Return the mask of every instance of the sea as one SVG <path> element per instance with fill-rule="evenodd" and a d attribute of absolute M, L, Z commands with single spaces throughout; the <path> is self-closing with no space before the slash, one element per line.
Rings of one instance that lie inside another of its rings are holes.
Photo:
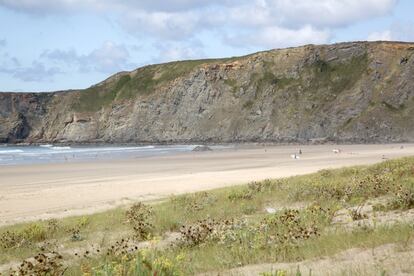
<path fill-rule="evenodd" d="M 118 146 L 110 145 L 88 146 L 83 145 L 75 146 L 65 146 L 49 144 L 44 145 L 30 146 L 0 145 L 0 166 L 5 165 L 35 164 L 42 163 L 53 163 L 76 162 L 82 161 L 105 160 L 131 158 L 135 158 L 173 154 L 180 153 L 190 152 L 198 145 L 156 145 L 134 146 Z M 222 148 L 224 146 L 212 146 L 213 149 Z"/>

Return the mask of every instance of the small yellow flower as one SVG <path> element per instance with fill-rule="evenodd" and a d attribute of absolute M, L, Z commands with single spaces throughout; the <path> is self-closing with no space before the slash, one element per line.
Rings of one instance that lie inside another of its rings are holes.
<path fill-rule="evenodd" d="M 185 254 L 183 253 L 181 253 L 176 256 L 176 261 L 178 262 L 182 262 L 185 258 Z"/>
<path fill-rule="evenodd" d="M 149 251 L 145 249 L 141 249 L 143 250 L 140 250 L 140 253 L 143 259 L 146 260 L 147 259 L 149 255 Z"/>
<path fill-rule="evenodd" d="M 276 275 L 279 276 L 286 276 L 287 275 L 287 271 L 283 270 L 278 270 Z"/>
<path fill-rule="evenodd" d="M 129 258 L 128 257 L 127 255 L 123 255 L 121 260 L 124 262 L 127 262 Z"/>

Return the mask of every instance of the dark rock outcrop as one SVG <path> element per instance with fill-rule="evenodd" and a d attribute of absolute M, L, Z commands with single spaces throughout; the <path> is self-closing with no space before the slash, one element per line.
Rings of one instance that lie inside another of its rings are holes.
<path fill-rule="evenodd" d="M 200 145 L 202 146 L 196 146 L 192 151 L 198 152 L 211 151 L 213 150 L 209 147 L 205 145 Z"/>

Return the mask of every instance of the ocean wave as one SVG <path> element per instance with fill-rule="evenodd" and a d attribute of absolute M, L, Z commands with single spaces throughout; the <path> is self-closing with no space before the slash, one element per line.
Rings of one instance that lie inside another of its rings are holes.
<path fill-rule="evenodd" d="M 0 150 L 0 154 L 4 154 L 17 153 L 22 153 L 23 151 L 24 150 L 16 149 L 11 149 L 9 150 Z"/>
<path fill-rule="evenodd" d="M 69 150 L 72 148 L 68 146 L 51 146 L 53 147 L 49 147 L 53 150 Z"/>
<path fill-rule="evenodd" d="M 100 158 L 105 159 L 119 158 L 126 157 L 155 156 L 168 153 L 191 151 L 194 146 L 192 145 L 149 145 L 137 146 L 127 145 L 121 146 L 111 145 L 91 147 L 80 145 L 71 146 L 47 144 L 35 146 L 9 147 L 0 148 L 0 165 L 8 165 L 13 163 L 24 164 L 46 163 L 55 162 L 63 162 L 81 160 L 95 160 Z"/>
<path fill-rule="evenodd" d="M 141 147 L 115 147 L 89 148 L 72 148 L 72 151 L 81 153 L 82 152 L 103 152 L 122 151 L 130 151 L 154 149 L 156 147 L 152 146 L 143 146 Z"/>

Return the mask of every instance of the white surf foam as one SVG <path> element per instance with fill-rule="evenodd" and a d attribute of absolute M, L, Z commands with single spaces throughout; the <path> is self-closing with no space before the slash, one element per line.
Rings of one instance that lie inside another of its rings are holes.
<path fill-rule="evenodd" d="M 0 150 L 0 154 L 7 154 L 18 153 L 22 153 L 23 151 L 24 150 L 15 149 L 11 149 L 9 150 Z"/>

